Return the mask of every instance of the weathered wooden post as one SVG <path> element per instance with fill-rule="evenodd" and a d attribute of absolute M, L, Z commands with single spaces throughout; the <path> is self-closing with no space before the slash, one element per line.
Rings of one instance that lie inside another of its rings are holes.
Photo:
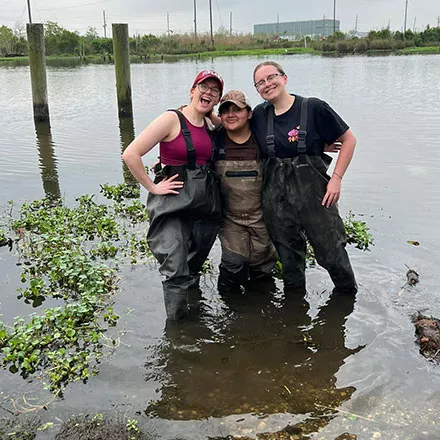
<path fill-rule="evenodd" d="M 135 136 L 134 122 L 132 117 L 120 117 L 119 120 L 120 137 L 122 154 L 128 146 L 133 140 Z M 129 169 L 124 161 L 122 159 L 123 170 L 123 174 L 124 180 L 127 185 L 140 187 L 137 181 Z"/>
<path fill-rule="evenodd" d="M 112 25 L 114 60 L 116 77 L 116 83 L 119 117 L 132 117 L 133 113 L 132 108 L 131 81 L 129 53 L 129 47 L 128 24 L 112 24 Z"/>
<path fill-rule="evenodd" d="M 27 35 L 29 51 L 29 57 L 31 80 L 34 118 L 35 121 L 45 121 L 49 120 L 49 112 L 47 88 L 46 65 L 44 38 L 44 31 L 43 24 L 39 23 L 27 24 Z"/>

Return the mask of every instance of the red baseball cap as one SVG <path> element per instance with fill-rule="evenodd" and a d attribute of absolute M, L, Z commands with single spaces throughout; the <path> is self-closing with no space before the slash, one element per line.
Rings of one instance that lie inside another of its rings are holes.
<path fill-rule="evenodd" d="M 222 78 L 218 73 L 213 70 L 201 70 L 197 75 L 194 80 L 192 88 L 193 87 L 197 86 L 196 85 L 201 83 L 207 79 L 211 78 L 217 80 L 220 86 L 220 96 L 223 92 L 224 86 L 224 82 Z"/>

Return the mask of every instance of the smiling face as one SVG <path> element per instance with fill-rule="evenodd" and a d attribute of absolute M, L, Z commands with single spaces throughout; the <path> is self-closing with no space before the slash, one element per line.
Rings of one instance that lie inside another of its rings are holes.
<path fill-rule="evenodd" d="M 229 102 L 222 105 L 220 115 L 223 127 L 228 131 L 237 132 L 241 131 L 245 128 L 249 127 L 249 121 L 252 115 L 251 110 L 247 107 L 243 108 L 239 108 L 236 104 Z"/>
<path fill-rule="evenodd" d="M 271 102 L 276 100 L 280 96 L 287 93 L 285 86 L 287 83 L 287 76 L 281 72 L 273 65 L 263 65 L 255 71 L 254 78 L 254 83 L 258 92 L 263 99 Z"/>
<path fill-rule="evenodd" d="M 208 113 L 212 110 L 215 105 L 217 105 L 220 99 L 221 84 L 216 79 L 209 78 L 198 84 L 193 87 L 190 92 L 191 103 L 199 112 L 204 114 Z"/>

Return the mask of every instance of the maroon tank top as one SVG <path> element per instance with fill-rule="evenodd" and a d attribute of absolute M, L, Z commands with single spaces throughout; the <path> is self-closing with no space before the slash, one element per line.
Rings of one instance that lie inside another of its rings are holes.
<path fill-rule="evenodd" d="M 188 163 L 187 156 L 187 150 L 185 140 L 182 131 L 180 131 L 177 137 L 170 141 L 164 141 L 160 142 L 160 155 L 161 163 L 165 165 L 182 165 Z M 205 164 L 210 160 L 212 152 L 212 142 L 205 126 L 201 127 L 194 126 L 186 117 L 185 119 L 189 129 L 196 153 L 196 164 L 201 165 Z"/>

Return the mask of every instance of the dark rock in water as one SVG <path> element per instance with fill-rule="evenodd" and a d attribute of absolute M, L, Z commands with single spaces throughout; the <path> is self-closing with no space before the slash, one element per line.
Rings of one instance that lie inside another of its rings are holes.
<path fill-rule="evenodd" d="M 411 269 L 409 269 L 406 274 L 407 280 L 407 284 L 412 285 L 414 285 L 418 283 L 419 281 L 419 275 L 415 270 Z"/>
<path fill-rule="evenodd" d="M 354 434 L 350 434 L 346 432 L 337 437 L 335 440 L 356 440 L 357 438 L 358 437 Z"/>
<path fill-rule="evenodd" d="M 440 320 L 432 317 L 427 317 L 419 313 L 413 317 L 413 321 L 417 337 L 417 342 L 420 347 L 420 353 L 430 359 L 440 361 Z"/>

